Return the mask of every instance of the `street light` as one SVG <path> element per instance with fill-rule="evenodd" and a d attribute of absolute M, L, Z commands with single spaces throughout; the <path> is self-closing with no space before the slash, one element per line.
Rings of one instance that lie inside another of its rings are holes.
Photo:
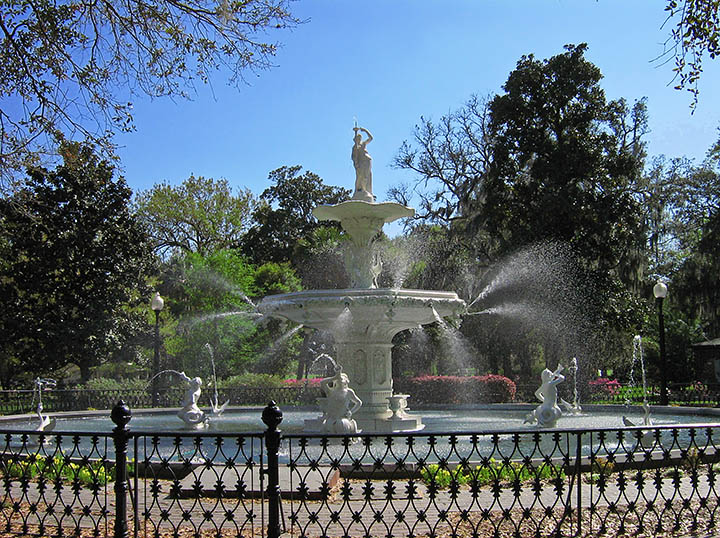
<path fill-rule="evenodd" d="M 151 303 L 151 308 L 155 314 L 154 350 L 153 368 L 152 387 L 152 401 L 153 407 L 157 407 L 159 404 L 158 379 L 160 356 L 159 319 L 160 313 L 164 307 L 164 300 L 157 291 L 152 298 Z"/>
<path fill-rule="evenodd" d="M 658 311 L 659 337 L 660 375 L 660 405 L 668 406 L 667 379 L 666 359 L 665 348 L 665 336 L 663 310 L 663 301 L 667 295 L 668 289 L 666 284 L 658 280 L 653 289 L 653 294 L 656 300 Z"/>

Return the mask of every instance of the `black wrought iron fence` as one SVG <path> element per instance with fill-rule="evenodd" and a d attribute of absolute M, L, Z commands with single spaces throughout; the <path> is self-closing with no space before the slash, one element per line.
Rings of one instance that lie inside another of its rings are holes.
<path fill-rule="evenodd" d="M 645 399 L 652 405 L 661 405 L 660 386 L 649 385 L 644 392 L 642 387 L 624 387 L 620 388 L 610 385 L 608 386 L 597 386 L 588 392 L 587 399 L 594 403 L 625 404 L 625 403 L 640 404 Z M 668 400 L 671 405 L 710 407 L 720 407 L 720 384 L 697 383 L 668 384 Z"/>
<path fill-rule="evenodd" d="M 267 431 L 254 433 L 215 433 L 204 431 L 146 433 L 128 428 L 129 410 L 121 405 L 113 408 L 114 432 L 49 433 L 2 431 L 0 527 L 4 533 L 39 535 L 91 534 L 98 536 L 273 536 L 422 536 L 621 536 L 640 533 L 683 536 L 693 533 L 717 534 L 720 468 L 719 425 L 647 426 L 616 430 L 530 430 L 466 433 L 423 433 L 347 436 L 282 433 L 281 411 L 271 404 L 262 412 Z"/>
<path fill-rule="evenodd" d="M 148 408 L 153 406 L 152 394 L 146 390 L 73 390 L 51 390 L 43 392 L 43 406 L 46 412 L 75 411 L 91 409 L 109 409 L 121 398 L 135 408 Z M 282 405 L 312 404 L 321 395 L 319 387 L 314 386 L 270 387 L 240 387 L 218 390 L 218 399 L 222 402 L 229 400 L 231 405 L 264 405 L 269 398 Z M 670 384 L 668 388 L 670 404 L 677 405 L 720 407 L 720 384 L 687 383 L 683 384 Z M 602 387 L 584 387 L 581 401 L 590 403 L 637 404 L 643 402 L 643 391 L 640 387 L 620 388 Z M 37 395 L 31 390 L 1 390 L 0 395 L 0 414 L 33 413 L 37 404 Z M 184 391 L 181 387 L 159 390 L 158 399 L 160 407 L 175 407 L 183 400 Z M 518 385 L 515 401 L 524 402 L 534 402 L 537 385 Z M 651 406 L 660 404 L 659 387 L 650 386 L 645 394 Z M 203 397 L 208 405 L 212 391 L 205 391 Z M 572 398 L 571 393 L 565 393 L 566 398 Z"/>
<path fill-rule="evenodd" d="M 42 397 L 44 412 L 78 411 L 92 409 L 111 409 L 118 400 L 122 399 L 134 408 L 149 408 L 153 406 L 153 396 L 148 390 L 79 390 L 70 389 L 44 391 Z M 217 390 L 220 403 L 228 400 L 232 406 L 248 405 L 265 405 L 270 398 L 282 405 L 292 405 L 314 403 L 317 397 L 321 395 L 318 387 L 302 387 L 276 387 L 272 388 L 250 387 L 240 387 Z M 0 390 L 0 414 L 13 414 L 34 412 L 38 402 L 37 395 L 31 390 Z M 185 391 L 182 387 L 159 390 L 158 397 L 159 407 L 177 407 L 183 399 Z M 207 391 L 202 395 L 207 404 L 209 396 L 215 396 L 211 391 Z"/>

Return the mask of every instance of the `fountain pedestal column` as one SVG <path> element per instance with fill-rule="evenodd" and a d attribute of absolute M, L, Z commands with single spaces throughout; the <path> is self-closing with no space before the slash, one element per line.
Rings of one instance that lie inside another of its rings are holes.
<path fill-rule="evenodd" d="M 352 416 L 363 431 L 383 432 L 419 430 L 424 427 L 421 417 L 407 414 L 403 417 L 394 417 L 388 405 L 388 398 L 393 396 L 392 369 L 391 354 L 392 342 L 342 341 L 337 343 L 338 356 L 342 362 L 343 370 L 347 372 L 356 393 L 363 403 L 362 407 Z"/>

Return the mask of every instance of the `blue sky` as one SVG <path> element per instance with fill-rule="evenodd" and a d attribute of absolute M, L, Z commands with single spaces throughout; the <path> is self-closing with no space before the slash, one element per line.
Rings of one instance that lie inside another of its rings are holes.
<path fill-rule="evenodd" d="M 588 42 L 587 58 L 601 68 L 607 99 L 624 97 L 630 102 L 647 96 L 651 131 L 646 137 L 649 155 L 686 156 L 700 160 L 718 135 L 720 63 L 707 61 L 701 84 L 700 103 L 692 116 L 689 108 L 690 94 L 672 89 L 672 63 L 664 66 L 651 61 L 661 53 L 671 26 L 663 28 L 665 2 L 655 0 L 447 0 L 301 0 L 292 4 L 295 15 L 309 21 L 293 30 L 269 35 L 283 43 L 272 70 L 248 75 L 249 85 L 237 89 L 228 87 L 220 75 L 211 88 L 201 88 L 192 101 L 157 99 L 135 100 L 136 132 L 119 136 L 122 173 L 135 192 L 161 182 L 179 184 L 191 174 L 227 179 L 233 186 L 251 189 L 257 196 L 269 185 L 268 172 L 281 166 L 298 164 L 320 175 L 327 184 L 353 188 L 354 172 L 350 158 L 353 118 L 373 133 L 374 140 L 368 147 L 373 159 L 374 191 L 379 202 L 386 199 L 388 187 L 414 179 L 408 172 L 391 168 L 392 161 L 403 140 L 410 139 L 421 116 L 436 119 L 460 107 L 473 94 L 497 94 L 521 55 L 531 53 L 542 59 L 562 52 L 564 44 Z"/>

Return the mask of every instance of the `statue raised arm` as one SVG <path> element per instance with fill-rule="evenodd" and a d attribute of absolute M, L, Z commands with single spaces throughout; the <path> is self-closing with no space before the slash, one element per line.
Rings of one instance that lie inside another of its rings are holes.
<path fill-rule="evenodd" d="M 372 159 L 367 150 L 367 144 L 373 140 L 371 133 L 366 129 L 362 127 L 354 127 L 354 144 L 352 150 L 352 158 L 356 173 L 355 191 L 353 195 L 353 200 L 361 200 L 369 202 L 373 202 L 374 198 L 372 190 Z M 361 132 L 366 134 L 364 141 Z"/>

